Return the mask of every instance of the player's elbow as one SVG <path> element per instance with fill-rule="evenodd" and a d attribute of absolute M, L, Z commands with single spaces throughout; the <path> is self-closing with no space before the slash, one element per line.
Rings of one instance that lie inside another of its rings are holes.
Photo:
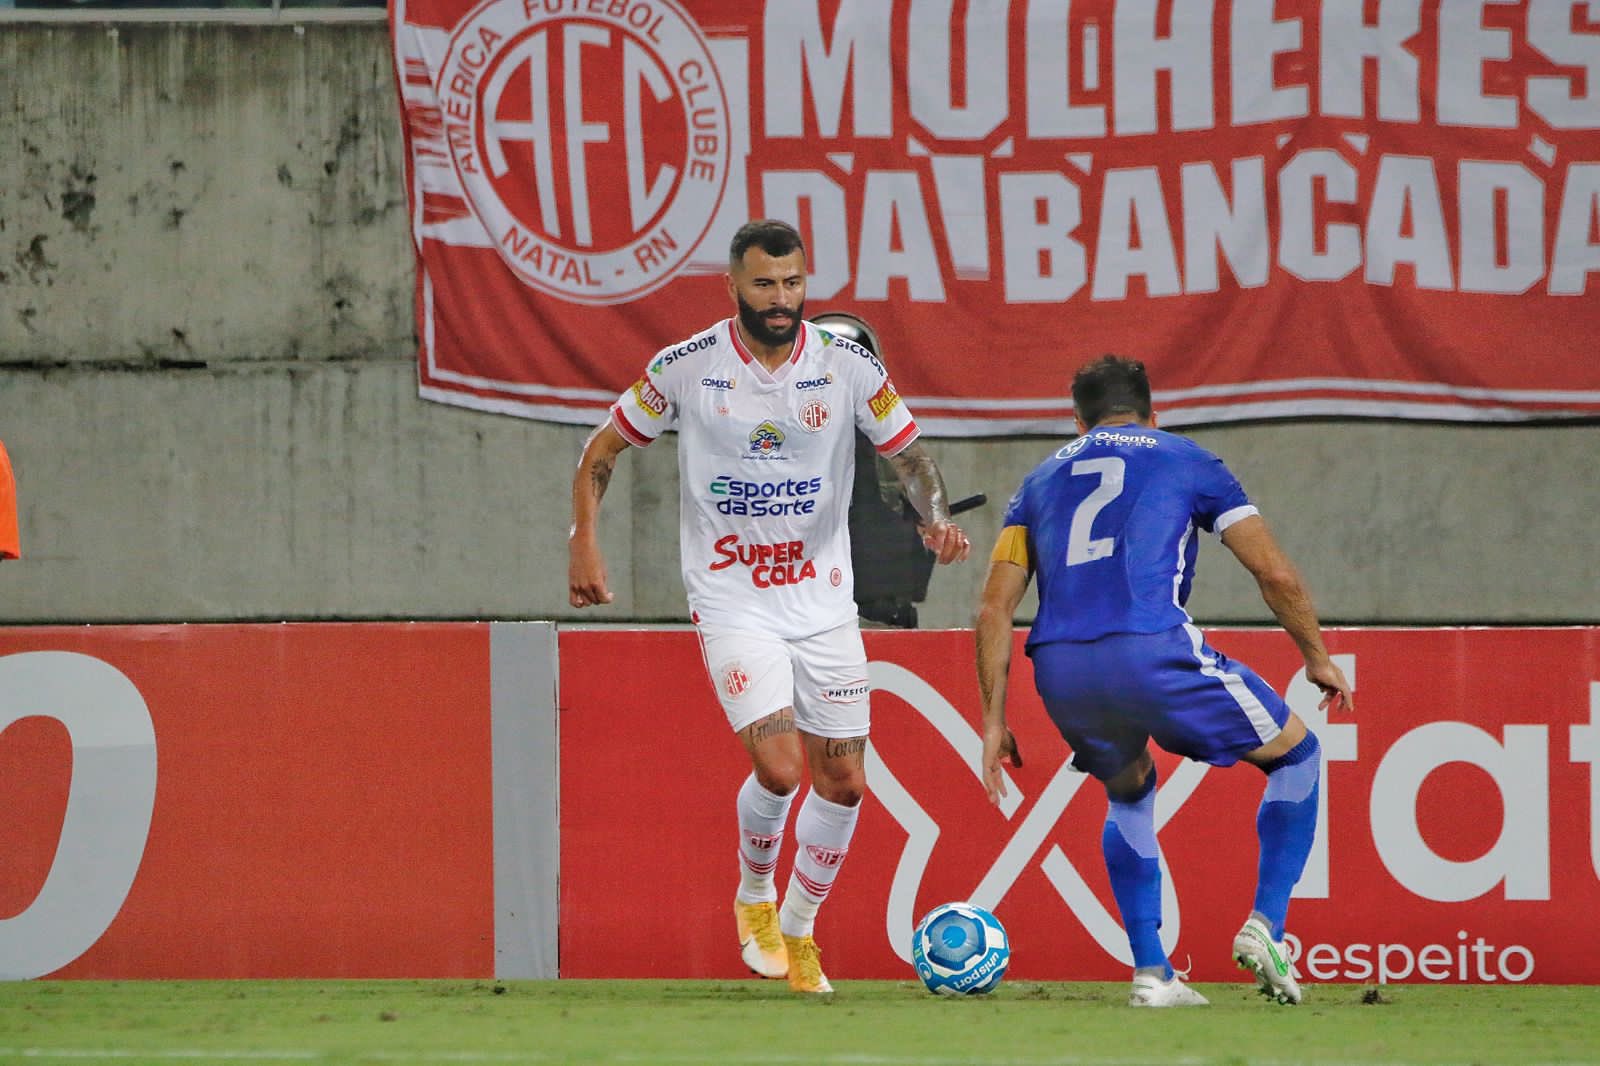
<path fill-rule="evenodd" d="M 1301 577 L 1295 567 L 1286 561 L 1257 570 L 1255 576 L 1263 596 L 1269 603 L 1282 599 L 1299 595 L 1304 591 Z"/>
<path fill-rule="evenodd" d="M 986 598 L 980 601 L 974 616 L 975 629 L 980 633 L 1010 628 L 1013 622 L 1014 612 L 1009 606 L 995 600 Z"/>

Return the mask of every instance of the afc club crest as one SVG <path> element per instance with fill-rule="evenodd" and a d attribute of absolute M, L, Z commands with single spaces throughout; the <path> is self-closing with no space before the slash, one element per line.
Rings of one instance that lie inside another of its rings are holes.
<path fill-rule="evenodd" d="M 739 663 L 732 663 L 725 667 L 723 673 L 723 688 L 728 697 L 736 698 L 745 692 L 749 685 L 749 678 L 747 674 Z"/>
<path fill-rule="evenodd" d="M 583 304 L 609 304 L 633 300 L 665 284 L 682 268 L 713 222 L 728 178 L 730 126 L 727 99 L 704 36 L 675 0 L 487 0 L 456 25 L 436 85 L 447 146 L 471 206 L 506 265 L 527 285 L 551 295 Z"/>
<path fill-rule="evenodd" d="M 830 410 L 826 402 L 819 400 L 810 400 L 803 405 L 799 414 L 799 419 L 803 427 L 809 432 L 815 433 L 821 430 L 827 425 L 830 415 Z"/>

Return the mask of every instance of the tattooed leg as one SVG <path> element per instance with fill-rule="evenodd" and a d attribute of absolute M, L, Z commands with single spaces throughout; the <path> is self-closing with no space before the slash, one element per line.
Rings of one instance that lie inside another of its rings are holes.
<path fill-rule="evenodd" d="M 751 724 L 740 732 L 740 737 L 751 757 L 755 777 L 759 784 L 771 793 L 785 795 L 794 792 L 802 780 L 804 761 L 799 735 L 796 730 L 792 708 L 785 707 Z"/>
<path fill-rule="evenodd" d="M 813 790 L 832 802 L 852 807 L 860 803 L 865 790 L 864 756 L 868 740 L 867 736 L 836 738 L 803 734 Z"/>

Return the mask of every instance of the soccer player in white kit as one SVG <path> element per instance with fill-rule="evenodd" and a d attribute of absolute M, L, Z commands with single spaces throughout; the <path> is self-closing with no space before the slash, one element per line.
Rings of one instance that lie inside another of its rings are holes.
<path fill-rule="evenodd" d="M 849 849 L 865 787 L 864 752 L 869 731 L 869 681 L 855 605 L 847 518 L 854 469 L 854 431 L 858 426 L 890 461 L 922 522 L 925 543 L 943 565 L 967 558 L 968 536 L 952 521 L 940 471 L 919 441 L 917 425 L 876 354 L 803 321 L 807 261 L 800 234 L 787 223 L 763 219 L 743 225 L 732 240 L 727 285 L 738 314 L 659 352 L 587 441 L 573 484 L 574 521 L 569 540 L 569 603 L 578 608 L 612 601 L 596 530 L 600 502 L 622 450 L 647 446 L 669 428 L 679 430 L 681 566 L 712 686 L 753 764 L 737 796 L 740 877 L 734 910 L 742 957 L 752 970 L 811 995 L 831 992 L 812 933 L 816 916 Z M 811 785 L 795 818 L 797 853 L 781 909 L 774 876 L 790 808 L 807 766 Z"/>

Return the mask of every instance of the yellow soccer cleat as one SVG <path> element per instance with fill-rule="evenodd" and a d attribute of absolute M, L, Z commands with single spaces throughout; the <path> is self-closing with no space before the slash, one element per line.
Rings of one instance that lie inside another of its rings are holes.
<path fill-rule="evenodd" d="M 793 937 L 785 935 L 782 938 L 786 946 L 789 960 L 788 981 L 792 990 L 799 993 L 815 995 L 826 995 L 833 993 L 833 988 L 822 970 L 820 962 L 820 950 L 811 936 Z"/>
<path fill-rule="evenodd" d="M 783 979 L 789 972 L 789 956 L 780 930 L 776 904 L 772 902 L 746 903 L 736 900 L 735 913 L 742 958 L 748 967 L 759 976 L 771 979 Z"/>

